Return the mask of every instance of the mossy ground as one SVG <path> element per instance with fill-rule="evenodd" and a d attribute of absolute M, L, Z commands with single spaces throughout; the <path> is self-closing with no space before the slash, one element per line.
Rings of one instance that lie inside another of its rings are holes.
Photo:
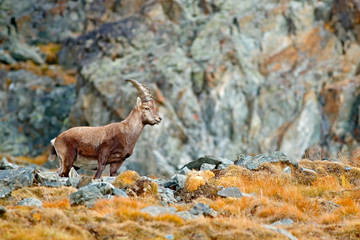
<path fill-rule="evenodd" d="M 0 200 L 0 204 L 7 207 L 7 212 L 0 220 L 0 239 L 163 239 L 171 233 L 175 239 L 287 239 L 283 235 L 265 228 L 261 224 L 269 224 L 284 218 L 291 218 L 295 223 L 289 226 L 281 226 L 299 239 L 360 239 L 360 191 L 359 186 L 360 170 L 352 165 L 350 170 L 342 164 L 325 161 L 317 161 L 301 160 L 300 166 L 317 171 L 315 176 L 293 167 L 291 175 L 282 172 L 283 164 L 266 164 L 256 171 L 252 171 L 236 166 L 231 166 L 224 170 L 217 170 L 212 173 L 190 172 L 186 188 L 176 194 L 184 195 L 182 203 L 171 205 L 181 211 L 189 210 L 197 202 L 207 203 L 220 214 L 217 218 L 202 217 L 191 220 L 185 220 L 175 215 L 170 214 L 153 217 L 140 211 L 143 207 L 161 204 L 156 195 L 156 190 L 152 190 L 150 194 L 135 194 L 129 198 L 117 198 L 110 200 L 99 200 L 93 208 L 88 209 L 83 206 L 69 206 L 68 195 L 77 189 L 67 187 L 57 188 L 35 187 L 25 188 L 13 191 L 11 199 Z M 137 185 L 143 184 L 135 172 L 125 172 L 119 176 L 115 183 L 135 192 Z M 227 187 L 237 187 L 241 192 L 254 193 L 254 197 L 244 197 L 239 199 L 218 197 L 215 193 L 220 186 Z M 19 201 L 27 197 L 34 197 L 43 201 L 45 207 L 40 209 L 15 206 Z M 196 179 L 192 184 L 191 179 Z"/>

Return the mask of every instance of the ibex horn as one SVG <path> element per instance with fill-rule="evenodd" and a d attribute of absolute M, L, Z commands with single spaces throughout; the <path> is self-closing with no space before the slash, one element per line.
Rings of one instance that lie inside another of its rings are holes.
<path fill-rule="evenodd" d="M 146 102 L 152 100 L 153 98 L 151 94 L 151 92 L 148 87 L 144 86 L 146 85 L 141 84 L 135 80 L 131 79 L 125 79 L 125 81 L 129 81 L 130 82 L 137 88 L 139 95 L 140 98 L 142 102 Z"/>

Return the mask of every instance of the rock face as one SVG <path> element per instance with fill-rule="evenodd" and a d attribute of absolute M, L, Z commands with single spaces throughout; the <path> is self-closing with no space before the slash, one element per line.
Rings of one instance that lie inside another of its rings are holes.
<path fill-rule="evenodd" d="M 260 5 L 255 1 L 243 1 L 227 0 L 194 2 L 185 0 L 173 1 L 72 1 L 20 0 L 4 2 L 0 27 L 2 62 L 5 67 L 0 73 L 0 151 L 15 155 L 38 154 L 44 150 L 51 138 L 70 126 L 87 125 L 99 126 L 124 119 L 136 103 L 136 90 L 121 80 L 128 78 L 134 78 L 149 85 L 158 101 L 159 111 L 164 120 L 160 126 L 146 127 L 130 159 L 126 161 L 121 171 L 127 168 L 135 169 L 142 175 L 152 173 L 170 176 L 181 166 L 198 157 L 210 154 L 234 160 L 239 153 L 268 153 L 278 150 L 297 160 L 314 147 L 318 147 L 323 155 L 335 154 L 344 147 L 355 148 L 360 140 L 359 121 L 360 61 L 359 30 L 358 26 L 359 6 L 356 0 L 343 1 L 335 0 L 284 1 L 270 0 Z M 60 65 L 67 70 L 71 69 L 77 77 L 77 86 L 60 84 L 65 78 L 34 76 L 31 70 L 17 70 L 25 60 L 39 66 L 45 65 L 49 68 Z M 42 44 L 57 43 L 62 47 L 50 62 L 48 53 L 42 52 L 35 46 Z"/>

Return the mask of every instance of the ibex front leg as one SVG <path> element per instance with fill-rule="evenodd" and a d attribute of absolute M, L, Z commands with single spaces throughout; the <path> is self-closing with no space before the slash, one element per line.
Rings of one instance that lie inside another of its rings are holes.
<path fill-rule="evenodd" d="M 104 170 L 106 166 L 107 161 L 110 154 L 109 153 L 107 150 L 102 150 L 99 155 L 98 163 L 98 167 L 94 177 L 94 179 L 99 179 L 101 177 L 102 173 Z"/>

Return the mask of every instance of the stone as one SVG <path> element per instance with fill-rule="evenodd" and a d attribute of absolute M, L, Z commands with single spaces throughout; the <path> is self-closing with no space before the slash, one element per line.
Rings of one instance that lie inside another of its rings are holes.
<path fill-rule="evenodd" d="M 85 186 L 91 183 L 92 183 L 93 180 L 92 177 L 88 176 L 82 176 L 77 186 L 77 188 L 80 188 Z"/>
<path fill-rule="evenodd" d="M 280 220 L 273 223 L 270 225 L 275 226 L 284 225 L 289 226 L 293 224 L 295 222 L 290 218 L 287 218 Z"/>
<path fill-rule="evenodd" d="M 35 178 L 39 184 L 39 185 L 43 186 L 52 187 L 61 187 L 62 185 L 60 181 L 60 179 L 57 173 L 55 172 L 36 172 L 35 177 Z"/>
<path fill-rule="evenodd" d="M 214 164 L 209 164 L 205 163 L 201 165 L 200 170 L 201 171 L 211 170 L 215 169 L 216 165 Z"/>
<path fill-rule="evenodd" d="M 66 179 L 65 184 L 66 186 L 70 186 L 75 187 L 75 188 L 79 186 L 80 180 L 80 179 L 70 177 L 68 178 L 60 178 L 62 179 Z M 61 180 L 60 181 L 61 183 Z"/>
<path fill-rule="evenodd" d="M 287 174 L 291 174 L 291 168 L 288 166 L 284 168 L 283 171 L 283 172 Z"/>
<path fill-rule="evenodd" d="M 170 234 L 168 234 L 164 237 L 168 240 L 174 240 L 175 239 L 174 235 Z"/>
<path fill-rule="evenodd" d="M 289 232 L 288 231 L 281 228 L 278 228 L 274 226 L 270 225 L 263 224 L 262 226 L 266 228 L 279 233 L 287 237 L 288 239 L 293 240 L 297 240 L 297 238 Z"/>
<path fill-rule="evenodd" d="M 113 177 L 105 176 L 101 178 L 102 183 L 103 182 L 106 182 L 112 184 L 116 179 L 116 177 Z"/>
<path fill-rule="evenodd" d="M 187 175 L 191 170 L 186 167 L 181 168 L 178 172 L 178 173 L 183 175 Z"/>
<path fill-rule="evenodd" d="M 154 216 L 154 217 L 158 216 L 162 214 L 175 214 L 177 211 L 177 209 L 173 207 L 169 207 L 153 206 L 148 206 L 150 207 L 146 207 L 142 209 L 141 208 L 141 212 L 148 213 L 150 215 Z"/>
<path fill-rule="evenodd" d="M 6 213 L 7 212 L 7 208 L 3 206 L 0 206 L 0 217 L 3 217 Z"/>
<path fill-rule="evenodd" d="M 175 176 L 175 180 L 177 183 L 179 188 L 184 188 L 185 184 L 187 180 L 187 176 L 185 175 L 180 174 L 176 174 Z"/>
<path fill-rule="evenodd" d="M 158 191 L 160 199 L 165 203 L 169 204 L 170 203 L 176 203 L 177 201 L 174 196 L 174 191 L 168 188 L 159 187 Z"/>
<path fill-rule="evenodd" d="M 241 166 L 245 167 L 250 170 L 254 170 L 261 166 L 264 163 L 273 163 L 282 162 L 287 164 L 291 164 L 294 166 L 298 166 L 297 162 L 294 159 L 287 156 L 283 153 L 276 151 L 268 155 L 260 154 L 253 157 L 252 156 L 244 155 L 240 154 L 237 161 L 235 161 L 235 165 Z"/>
<path fill-rule="evenodd" d="M 42 201 L 39 200 L 34 198 L 26 198 L 24 199 L 17 204 L 20 206 L 25 206 L 36 207 L 40 208 L 44 206 L 43 205 Z"/>
<path fill-rule="evenodd" d="M 16 169 L 4 170 L 0 171 L 0 199 L 3 198 L 8 197 L 11 195 L 11 191 L 20 188 L 33 186 L 33 183 L 35 175 L 34 170 L 30 168 L 28 168 L 20 167 Z"/>
<path fill-rule="evenodd" d="M 234 162 L 225 158 L 221 158 L 205 155 L 207 156 L 201 157 L 183 166 L 179 171 L 183 171 L 181 170 L 186 167 L 187 169 L 194 170 L 200 170 L 202 165 L 205 164 L 215 165 L 216 167 L 220 165 L 221 164 L 230 165 Z"/>
<path fill-rule="evenodd" d="M 0 170 L 2 170 L 15 169 L 19 167 L 18 165 L 8 162 L 9 161 L 5 158 L 7 157 L 3 157 L 0 163 Z"/>
<path fill-rule="evenodd" d="M 304 104 L 301 111 L 299 115 L 292 123 L 288 128 L 283 137 L 280 146 L 280 151 L 284 152 L 285 154 L 290 155 L 296 159 L 300 159 L 304 154 L 306 149 L 320 142 L 321 134 L 321 114 L 319 108 L 319 104 L 316 96 L 314 92 L 310 91 L 304 97 Z M 297 136 L 296 138 L 293 136 Z"/>
<path fill-rule="evenodd" d="M 225 188 L 217 192 L 217 195 L 224 197 L 240 198 L 244 196 L 243 195 L 237 187 L 227 187 L 229 188 Z"/>
<path fill-rule="evenodd" d="M 21 42 L 16 39 L 12 39 L 9 48 L 10 54 L 15 60 L 20 61 L 25 61 L 30 60 L 36 63 L 37 64 L 44 64 L 44 60 L 42 58 L 33 47 Z"/>
<path fill-rule="evenodd" d="M 123 190 L 115 187 L 113 190 L 113 195 L 120 197 L 128 197 L 127 193 L 125 193 L 127 192 Z"/>
<path fill-rule="evenodd" d="M 102 182 L 98 182 L 100 183 L 92 183 L 83 187 L 79 188 L 77 192 L 72 193 L 69 197 L 71 206 L 72 205 L 76 205 L 83 204 L 87 207 L 89 208 L 93 207 L 95 203 L 98 199 L 107 198 L 109 198 L 105 196 L 110 195 L 114 194 L 113 193 L 114 186 L 108 183 Z"/>
<path fill-rule="evenodd" d="M 200 203 L 198 203 L 194 205 L 194 207 L 188 212 L 194 215 L 202 215 L 207 216 L 216 217 L 218 216 L 218 212 L 217 212 L 211 208 L 210 208 L 208 204 Z"/>
<path fill-rule="evenodd" d="M 314 171 L 314 170 L 302 167 L 300 167 L 300 171 L 310 175 L 318 176 L 317 175 L 316 171 Z"/>
<path fill-rule="evenodd" d="M 351 171 L 352 168 L 349 166 L 345 166 L 344 169 L 346 171 Z"/>
<path fill-rule="evenodd" d="M 5 50 L 0 49 L 0 62 L 7 64 L 13 64 L 17 61 L 15 59 L 5 52 L 3 51 Z"/>
<path fill-rule="evenodd" d="M 80 180 L 81 178 L 81 177 L 74 168 L 75 167 L 72 167 L 69 172 L 69 178 L 72 178 Z"/>
<path fill-rule="evenodd" d="M 184 219 L 185 220 L 189 220 L 199 217 L 199 215 L 196 215 L 192 214 L 188 211 L 183 211 L 179 212 L 176 212 L 175 214 L 180 217 Z"/>

